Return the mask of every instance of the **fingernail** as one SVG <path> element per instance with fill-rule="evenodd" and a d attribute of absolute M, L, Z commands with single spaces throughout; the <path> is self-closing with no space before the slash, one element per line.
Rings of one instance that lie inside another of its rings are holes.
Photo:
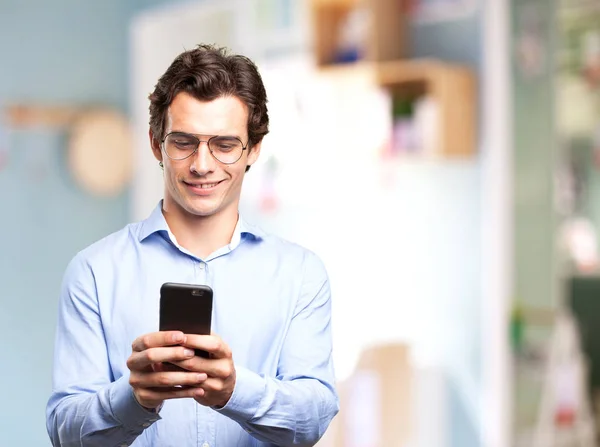
<path fill-rule="evenodd" d="M 205 381 L 207 379 L 207 375 L 203 373 L 202 374 L 198 374 L 197 377 L 197 381 L 200 382 Z"/>
<path fill-rule="evenodd" d="M 176 343 L 184 341 L 183 340 L 183 334 L 179 333 L 180 334 L 174 334 L 172 337 L 173 342 L 177 342 Z"/>
<path fill-rule="evenodd" d="M 195 352 L 194 351 L 189 349 L 185 349 L 184 351 L 184 355 L 187 356 L 194 356 L 195 354 Z"/>

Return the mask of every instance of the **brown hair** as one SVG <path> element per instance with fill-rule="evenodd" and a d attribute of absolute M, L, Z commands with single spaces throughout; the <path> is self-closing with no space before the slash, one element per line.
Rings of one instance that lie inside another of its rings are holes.
<path fill-rule="evenodd" d="M 156 140 L 161 141 L 164 136 L 165 123 L 169 106 L 178 93 L 185 92 L 202 101 L 210 101 L 222 96 L 236 96 L 248 107 L 248 125 L 249 149 L 261 141 L 268 132 L 269 120 L 267 106 L 267 97 L 262 79 L 255 64 L 247 57 L 228 53 L 227 49 L 209 45 L 199 45 L 195 48 L 184 52 L 178 55 L 158 81 L 153 92 L 149 95 L 150 127 Z"/>

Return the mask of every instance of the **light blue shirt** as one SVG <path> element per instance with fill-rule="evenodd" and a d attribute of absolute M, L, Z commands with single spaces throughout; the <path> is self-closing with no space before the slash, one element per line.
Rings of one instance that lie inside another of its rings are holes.
<path fill-rule="evenodd" d="M 47 428 L 54 446 L 102 446 L 213 447 L 312 445 L 322 436 L 339 407 L 334 381 L 330 324 L 330 288 L 325 268 L 317 256 L 304 248 L 263 232 L 239 219 L 231 243 L 202 260 L 178 245 L 163 216 L 161 201 L 147 220 L 133 224 L 95 243 L 75 256 L 66 270 L 61 291 L 54 359 L 53 390 L 47 406 Z M 159 289 L 164 282 L 206 284 L 214 289 L 213 330 L 231 347 L 237 377 L 233 395 L 225 406 L 218 410 L 203 406 L 191 399 L 166 400 L 158 415 L 138 405 L 128 381 L 130 374 L 125 362 L 131 353 L 131 344 L 138 336 L 159 330 Z"/>

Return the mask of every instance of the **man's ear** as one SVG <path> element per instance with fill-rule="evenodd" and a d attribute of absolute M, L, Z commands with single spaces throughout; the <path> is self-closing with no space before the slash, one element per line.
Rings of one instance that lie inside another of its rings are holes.
<path fill-rule="evenodd" d="M 160 148 L 160 143 L 158 139 L 154 137 L 153 131 L 150 128 L 149 133 L 149 137 L 152 150 L 154 155 L 156 159 L 160 162 L 162 161 L 162 152 Z"/>
<path fill-rule="evenodd" d="M 262 142 L 262 139 L 261 141 L 254 145 L 253 145 L 249 151 L 247 159 L 247 169 L 256 162 L 260 154 Z"/>

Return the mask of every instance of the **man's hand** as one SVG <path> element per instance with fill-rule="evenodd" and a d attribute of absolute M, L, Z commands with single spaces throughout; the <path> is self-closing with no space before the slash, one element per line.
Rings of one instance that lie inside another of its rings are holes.
<path fill-rule="evenodd" d="M 189 397 L 200 398 L 206 393 L 203 389 L 197 387 L 208 379 L 206 372 L 178 371 L 172 371 L 165 368 L 162 362 L 169 362 L 174 363 L 190 361 L 194 356 L 194 351 L 188 349 L 186 337 L 183 333 L 175 331 L 167 331 L 147 334 L 136 339 L 132 345 L 132 353 L 126 363 L 131 372 L 129 382 L 140 405 L 149 409 L 156 409 L 167 399 L 173 399 Z"/>
<path fill-rule="evenodd" d="M 208 378 L 199 385 L 198 393 L 193 396 L 196 401 L 201 404 L 206 406 L 223 407 L 229 400 L 233 392 L 236 381 L 236 373 L 230 348 L 221 338 L 215 335 L 203 335 L 185 334 L 186 340 L 182 345 L 191 349 L 200 349 L 206 351 L 210 354 L 210 358 L 195 357 L 180 361 L 172 362 L 176 365 L 186 370 L 202 374 L 206 374 Z"/>

